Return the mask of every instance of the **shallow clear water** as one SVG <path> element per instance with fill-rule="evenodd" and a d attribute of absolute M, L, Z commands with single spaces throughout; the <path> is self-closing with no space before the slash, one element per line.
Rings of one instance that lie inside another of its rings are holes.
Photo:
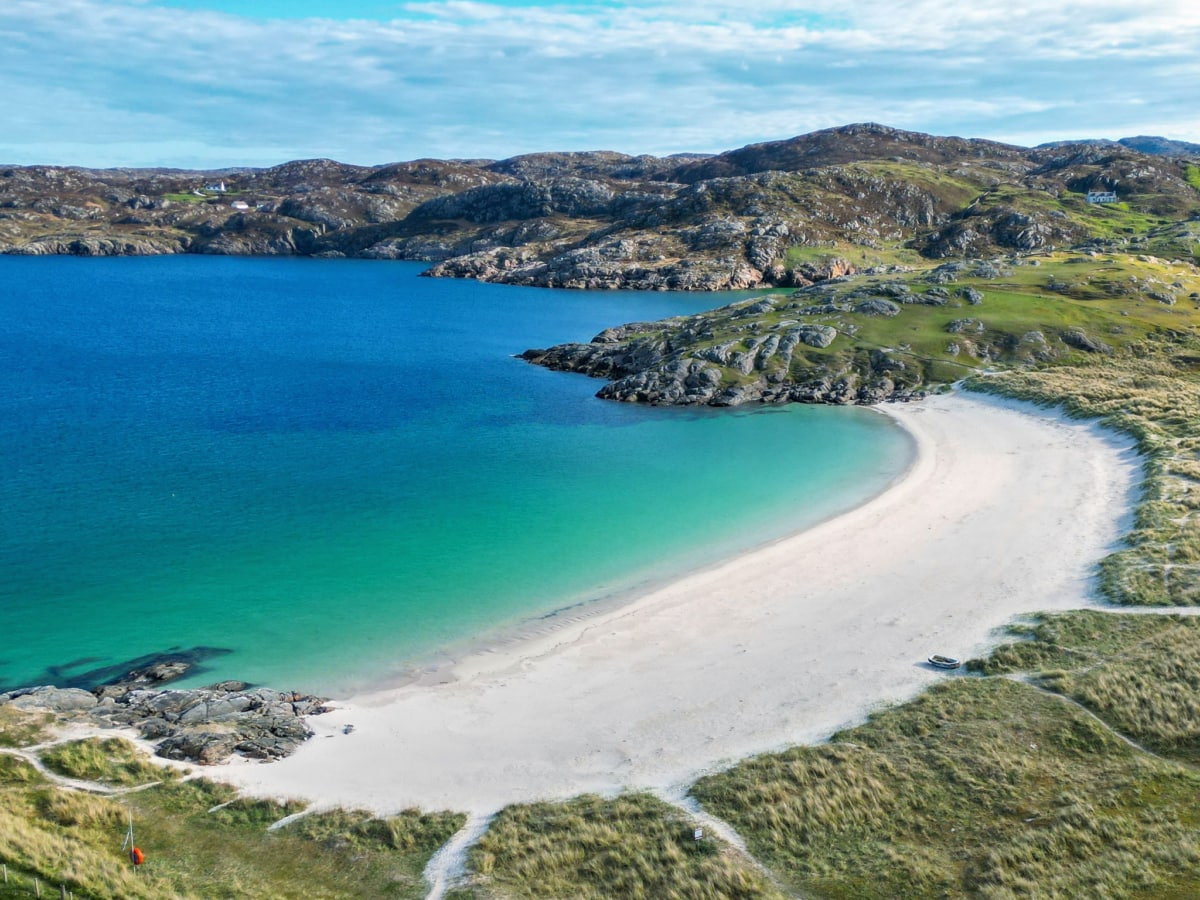
<path fill-rule="evenodd" d="M 179 257 L 140 259 L 0 258 L 0 636 L 0 685 L 53 679 L 177 646 L 226 648 L 193 683 L 229 677 L 307 689 L 345 691 L 399 671 L 444 646 L 583 600 L 675 574 L 807 525 L 876 493 L 904 468 L 912 451 L 902 432 L 882 416 L 866 410 L 798 407 L 730 411 L 645 408 L 596 400 L 597 381 L 533 367 L 511 356 L 529 347 L 583 339 L 610 325 L 708 309 L 731 298 L 711 295 L 566 292 L 418 278 L 418 263 Z"/>

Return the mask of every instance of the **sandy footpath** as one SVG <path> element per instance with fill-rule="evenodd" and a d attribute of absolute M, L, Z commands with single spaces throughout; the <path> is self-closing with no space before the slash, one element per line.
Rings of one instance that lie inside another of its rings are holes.
<path fill-rule="evenodd" d="M 488 813 L 510 802 L 632 787 L 670 789 L 755 752 L 820 740 L 880 705 L 910 698 L 941 675 L 921 662 L 931 651 L 965 657 L 981 653 L 995 640 L 994 630 L 1024 612 L 1085 606 L 1094 598 L 1094 564 L 1114 547 L 1135 500 L 1141 465 L 1130 441 L 1033 406 L 957 393 L 885 410 L 913 434 L 919 449 L 909 473 L 886 493 L 839 518 L 651 591 L 618 609 L 570 621 L 544 634 L 463 659 L 439 673 L 440 683 L 419 683 L 359 696 L 310 721 L 319 734 L 291 758 L 275 763 L 231 765 L 212 773 L 257 793 L 388 811 L 410 806 Z"/>

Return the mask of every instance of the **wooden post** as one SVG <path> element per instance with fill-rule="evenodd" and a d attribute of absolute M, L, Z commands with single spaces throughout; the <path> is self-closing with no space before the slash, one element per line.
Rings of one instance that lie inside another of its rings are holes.
<path fill-rule="evenodd" d="M 35 877 L 35 894 L 37 898 L 41 898 L 40 885 L 40 881 Z"/>
<path fill-rule="evenodd" d="M 62 884 L 60 884 L 60 900 L 67 900 L 68 894 L 66 887 Z"/>
<path fill-rule="evenodd" d="M 8 884 L 8 878 L 7 865 L 3 863 L 3 878 L 4 884 Z"/>

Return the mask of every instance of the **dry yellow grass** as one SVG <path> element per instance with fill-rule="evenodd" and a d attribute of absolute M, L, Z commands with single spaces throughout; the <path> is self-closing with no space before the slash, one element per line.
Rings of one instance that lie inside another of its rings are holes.
<path fill-rule="evenodd" d="M 1200 603 L 1200 422 L 1200 343 L 1188 334 L 1160 334 L 1115 356 L 1034 370 L 1004 372 L 993 377 L 972 379 L 970 387 L 1051 405 L 1061 404 L 1072 416 L 1096 417 L 1136 438 L 1147 459 L 1143 498 L 1125 549 L 1111 555 L 1102 566 L 1102 584 L 1108 597 L 1118 603 L 1148 605 L 1192 605 Z"/>
<path fill-rule="evenodd" d="M 421 897 L 425 893 L 421 872 L 431 853 L 462 825 L 465 816 L 408 812 L 383 820 L 361 815 L 327 814 L 307 820 L 304 828 L 287 828 L 268 833 L 267 826 L 302 807 L 268 801 L 237 799 L 234 790 L 201 780 L 182 781 L 167 776 L 124 741 L 87 741 L 61 745 L 46 753 L 68 774 L 120 780 L 121 773 L 137 775 L 124 780 L 143 783 L 147 771 L 164 783 L 138 792 L 111 797 L 58 788 L 22 759 L 0 753 L 0 859 L 26 888 L 35 876 L 56 893 L 60 884 L 81 898 L 282 898 Z M 146 862 L 136 874 L 121 847 L 131 815 Z M 341 839 L 347 829 L 354 840 Z"/>
<path fill-rule="evenodd" d="M 754 852 L 786 880 L 810 896 L 837 898 L 976 896 L 998 900 L 1017 898 L 1135 897 L 1140 892 L 1200 886 L 1200 827 L 1194 805 L 1200 777 L 1191 770 L 1135 752 L 1085 713 L 1033 688 L 1003 679 L 953 679 L 913 702 L 873 717 L 867 724 L 835 736 L 829 745 L 798 748 L 749 760 L 722 774 L 702 779 L 693 790 L 706 808 L 737 826 Z"/>
<path fill-rule="evenodd" d="M 629 794 L 610 799 L 587 795 L 562 803 L 539 803 L 509 807 L 501 812 L 470 855 L 476 878 L 469 895 L 489 897 L 574 898 L 581 900 L 606 900 L 617 897 L 633 900 L 715 900 L 743 898 L 778 898 L 783 896 L 762 874 L 712 836 L 695 842 L 692 823 L 682 812 L 647 794 Z"/>

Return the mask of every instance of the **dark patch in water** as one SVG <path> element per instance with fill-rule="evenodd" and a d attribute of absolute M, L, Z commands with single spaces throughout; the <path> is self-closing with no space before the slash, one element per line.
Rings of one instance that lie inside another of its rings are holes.
<path fill-rule="evenodd" d="M 91 665 L 102 660 L 104 657 L 91 656 L 80 658 L 76 660 L 53 667 L 57 671 L 65 671 L 87 665 Z"/>
<path fill-rule="evenodd" d="M 182 663 L 187 665 L 186 675 L 192 676 L 209 670 L 202 662 L 233 652 L 227 648 L 200 646 L 187 649 L 173 647 L 161 652 L 148 654 L 124 661 L 79 672 L 75 670 L 95 662 L 100 658 L 84 658 L 46 668 L 43 673 L 22 684 L 10 685 L 0 684 L 0 693 L 47 684 L 52 684 L 60 688 L 79 688 L 90 691 L 102 686 L 118 684 L 129 679 L 134 673 L 156 665 L 172 663 Z"/>

